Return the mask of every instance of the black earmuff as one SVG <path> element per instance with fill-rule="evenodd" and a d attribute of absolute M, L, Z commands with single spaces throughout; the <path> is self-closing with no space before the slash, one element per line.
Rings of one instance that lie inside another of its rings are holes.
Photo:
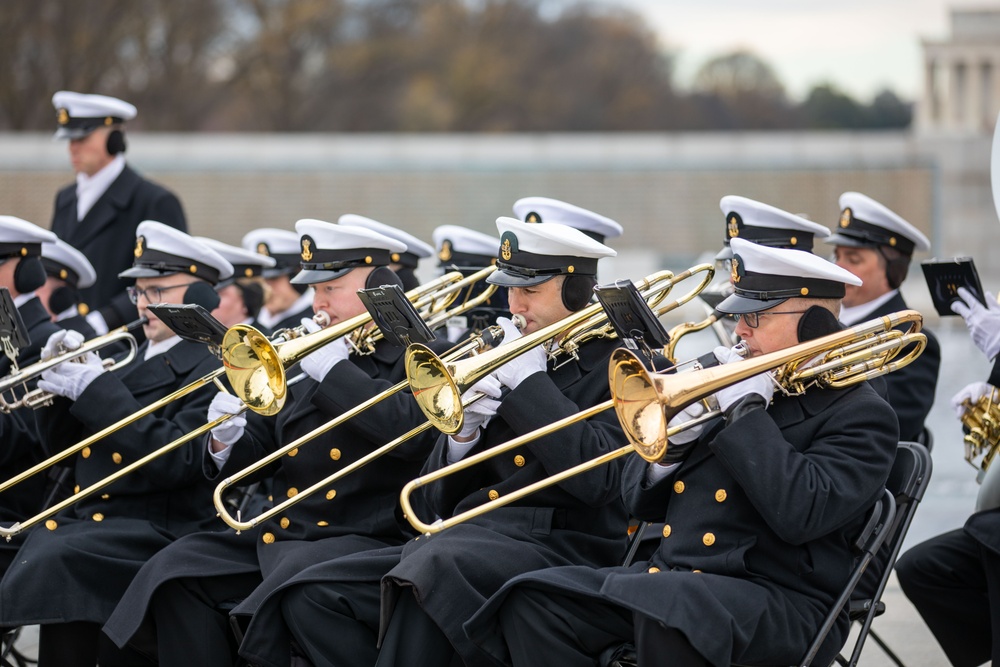
<path fill-rule="evenodd" d="M 842 326 L 835 316 L 828 310 L 815 304 L 805 311 L 799 322 L 797 332 L 799 342 L 806 342 L 841 330 Z"/>
<path fill-rule="evenodd" d="M 253 281 L 242 282 L 238 281 L 235 284 L 240 291 L 246 312 L 248 317 L 255 318 L 257 317 L 263 305 L 264 299 L 264 288 L 259 282 Z"/>
<path fill-rule="evenodd" d="M 399 269 L 394 271 L 400 280 L 404 291 L 409 291 L 415 288 L 419 285 L 419 279 L 416 277 L 414 268 L 408 267 L 402 267 Z"/>
<path fill-rule="evenodd" d="M 199 305 L 209 312 L 218 307 L 220 303 L 220 298 L 214 287 L 208 283 L 203 281 L 198 281 L 189 285 L 184 292 L 183 303 L 191 305 Z"/>
<path fill-rule="evenodd" d="M 370 273 L 366 279 L 365 286 L 366 289 L 378 288 L 384 285 L 397 285 L 403 288 L 403 283 L 397 274 L 387 266 L 381 266 L 376 268 Z"/>
<path fill-rule="evenodd" d="M 106 144 L 106 148 L 108 153 L 113 156 L 126 151 L 126 144 L 124 134 L 121 130 L 115 129 L 109 133 Z"/>
<path fill-rule="evenodd" d="M 40 258 L 36 256 L 22 257 L 14 271 L 14 286 L 17 291 L 22 294 L 31 292 L 41 287 L 46 282 L 46 273 Z"/>
<path fill-rule="evenodd" d="M 907 275 L 910 262 L 909 256 L 902 256 L 894 259 L 886 259 L 886 271 L 887 281 L 890 288 L 895 289 L 899 287 L 905 279 Z"/>
<path fill-rule="evenodd" d="M 596 285 L 596 278 L 591 276 L 571 275 L 567 275 L 564 280 L 561 294 L 564 307 L 571 312 L 575 312 L 584 308 L 590 301 L 593 296 L 593 290 Z"/>
<path fill-rule="evenodd" d="M 57 314 L 64 312 L 79 303 L 80 297 L 79 291 L 68 285 L 62 285 L 52 290 L 49 296 L 48 307 L 50 313 Z"/>

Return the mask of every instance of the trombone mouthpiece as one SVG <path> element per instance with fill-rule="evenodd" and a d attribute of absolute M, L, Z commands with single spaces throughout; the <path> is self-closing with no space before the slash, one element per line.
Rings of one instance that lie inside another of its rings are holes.
<path fill-rule="evenodd" d="M 733 347 L 733 350 L 743 358 L 747 358 L 750 352 L 748 345 L 743 341 L 741 341 Z"/>
<path fill-rule="evenodd" d="M 330 323 L 330 318 L 328 314 L 322 311 L 320 311 L 313 316 L 313 321 L 322 328 L 326 328 Z"/>
<path fill-rule="evenodd" d="M 526 320 L 522 315 L 516 314 L 518 315 L 512 315 L 511 321 L 514 325 L 519 331 L 523 331 L 526 325 Z"/>

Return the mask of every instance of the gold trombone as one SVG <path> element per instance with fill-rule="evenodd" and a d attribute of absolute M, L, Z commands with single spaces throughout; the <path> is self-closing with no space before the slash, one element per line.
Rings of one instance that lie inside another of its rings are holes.
<path fill-rule="evenodd" d="M 28 389 L 27 383 L 49 369 L 87 354 L 121 342 L 126 343 L 129 349 L 124 357 L 117 360 L 107 359 L 103 361 L 106 370 L 116 370 L 132 362 L 136 356 L 137 346 L 134 336 L 128 331 L 145 323 L 145 317 L 141 319 L 86 341 L 79 348 L 72 350 L 64 349 L 51 358 L 35 362 L 22 368 L 14 367 L 13 372 L 0 380 L 0 412 L 5 413 L 24 407 L 35 409 L 51 404 L 54 395 L 39 389 Z M 20 387 L 24 390 L 19 399 L 15 390 Z M 6 398 L 7 392 L 11 392 L 11 399 Z"/>
<path fill-rule="evenodd" d="M 575 355 L 581 343 L 594 338 L 611 337 L 615 335 L 601 304 L 595 303 L 561 320 L 520 338 L 513 342 L 463 361 L 445 362 L 425 346 L 417 344 L 408 347 L 406 355 L 406 374 L 418 405 L 434 426 L 444 433 L 451 435 L 460 432 L 464 419 L 463 394 L 479 380 L 514 358 L 551 339 L 561 338 L 560 344 L 550 356 L 557 354 Z M 658 316 L 691 300 L 710 282 L 714 274 L 714 267 L 709 264 L 700 264 L 676 275 L 666 270 L 652 274 L 636 284 L 642 294 Z M 706 273 L 701 283 L 684 297 L 664 305 L 662 303 L 674 285 L 697 273 Z"/>
<path fill-rule="evenodd" d="M 926 336 L 920 332 L 922 315 L 908 309 L 826 336 L 782 350 L 740 362 L 675 374 L 650 374 L 634 354 L 620 347 L 614 352 L 609 367 L 612 399 L 413 480 L 404 486 L 399 499 L 406 518 L 415 529 L 423 533 L 436 533 L 474 518 L 633 452 L 650 462 L 659 462 L 666 453 L 668 437 L 719 416 L 717 409 L 680 425 L 668 426 L 669 421 L 684 408 L 726 387 L 763 372 L 774 371 L 774 379 L 783 393 L 798 394 L 813 386 L 841 388 L 897 370 L 916 359 L 926 346 Z M 422 521 L 415 514 L 409 498 L 415 490 L 476 464 L 591 417 L 614 405 L 630 443 L 452 517 L 429 524 Z M 903 333 L 893 327 L 910 323 L 910 329 Z M 913 345 L 903 357 L 896 358 L 902 350 Z M 821 363 L 810 365 L 819 355 L 823 355 Z"/>
<path fill-rule="evenodd" d="M 209 384 L 214 384 L 222 391 L 226 391 L 219 378 L 225 373 L 236 394 L 248 408 L 266 415 L 276 414 L 283 406 L 287 395 L 286 369 L 313 351 L 370 323 L 372 317 L 367 312 L 315 333 L 299 336 L 300 331 L 292 330 L 287 341 L 275 345 L 256 329 L 245 325 L 238 325 L 228 330 L 221 347 L 222 368 L 215 370 L 56 454 L 0 484 L 0 493 L 84 449 L 108 435 Z M 151 461 L 210 431 L 235 415 L 226 414 L 180 437 L 27 520 L 15 523 L 9 527 L 0 527 L 0 535 L 9 540 L 15 535 L 109 485 Z M 493 271 L 496 267 L 490 267 L 463 279 L 460 272 L 450 272 L 407 293 L 407 297 L 420 309 L 434 313 L 431 321 L 440 325 L 451 315 L 443 304 L 450 304 L 467 288 Z M 374 330 L 369 336 L 376 337 Z"/>
<path fill-rule="evenodd" d="M 964 411 L 959 420 L 968 432 L 964 437 L 965 458 L 968 463 L 978 470 L 977 481 L 981 481 L 993 461 L 1000 443 L 1000 390 L 992 386 L 989 391 L 982 396 L 974 403 L 967 399 L 962 404 Z M 977 464 L 976 458 L 981 458 Z"/>

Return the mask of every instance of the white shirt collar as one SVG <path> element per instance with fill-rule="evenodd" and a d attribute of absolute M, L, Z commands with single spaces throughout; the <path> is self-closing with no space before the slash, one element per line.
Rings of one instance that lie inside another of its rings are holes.
<path fill-rule="evenodd" d="M 183 340 L 178 336 L 173 336 L 162 341 L 154 342 L 150 341 L 146 349 L 144 357 L 144 361 L 147 361 L 155 356 L 166 352 Z"/>
<path fill-rule="evenodd" d="M 81 173 L 77 174 L 77 211 L 78 221 L 83 219 L 96 202 L 100 198 L 123 171 L 125 167 L 125 158 L 121 153 L 114 157 L 110 163 L 92 176 Z"/>
<path fill-rule="evenodd" d="M 888 292 L 867 303 L 852 307 L 842 306 L 839 321 L 846 326 L 850 326 L 859 323 L 870 313 L 896 296 L 900 292 L 896 289 Z"/>
<path fill-rule="evenodd" d="M 15 297 L 13 297 L 13 301 L 16 308 L 20 308 L 33 298 L 36 298 L 36 294 L 33 290 L 32 292 L 21 294 Z"/>
<path fill-rule="evenodd" d="M 79 314 L 78 307 L 74 305 L 57 314 L 55 318 L 56 322 L 62 321 L 78 315 Z"/>

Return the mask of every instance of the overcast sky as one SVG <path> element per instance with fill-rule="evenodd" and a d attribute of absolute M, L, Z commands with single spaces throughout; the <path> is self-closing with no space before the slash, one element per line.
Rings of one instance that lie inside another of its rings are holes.
<path fill-rule="evenodd" d="M 667 49 L 679 54 L 676 69 L 679 84 L 686 85 L 697 68 L 709 58 L 742 47 L 750 49 L 773 66 L 792 97 L 799 99 L 814 85 L 827 80 L 865 103 L 877 92 L 888 87 L 907 99 L 917 99 L 922 87 L 921 38 L 942 39 L 950 35 L 949 14 L 950 7 L 1000 8 L 999 0 L 841 0 L 617 0 L 644 15 Z"/>

